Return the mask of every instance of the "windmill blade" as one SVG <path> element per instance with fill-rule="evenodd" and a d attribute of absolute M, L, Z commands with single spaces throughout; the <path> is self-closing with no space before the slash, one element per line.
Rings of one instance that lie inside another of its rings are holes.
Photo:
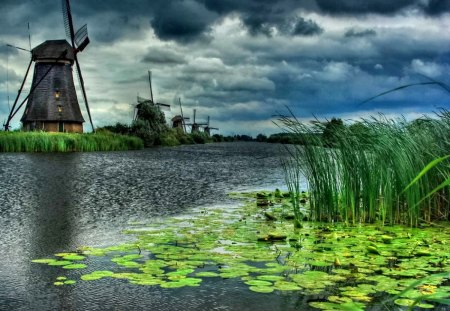
<path fill-rule="evenodd" d="M 77 70 L 77 74 L 81 88 L 83 97 L 88 115 L 89 119 L 92 129 L 93 132 L 95 132 L 95 130 L 92 119 L 88 102 L 85 90 L 83 77 L 82 76 L 81 69 L 76 54 L 74 54 L 75 61 Z"/>
<path fill-rule="evenodd" d="M 70 37 L 70 42 L 73 48 L 75 49 L 75 43 L 74 38 L 75 40 L 75 34 L 72 17 L 71 12 L 70 4 L 70 0 L 62 0 L 63 4 L 63 12 L 64 22 L 66 30 L 66 36 L 67 34 L 69 39 Z"/>
<path fill-rule="evenodd" d="M 167 104 L 160 103 L 156 103 L 156 105 L 161 109 L 159 110 L 167 111 L 171 111 L 171 106 Z"/>
<path fill-rule="evenodd" d="M 69 39 L 71 38 L 71 34 L 70 30 L 68 13 L 70 9 L 71 8 L 67 6 L 66 0 L 62 0 L 62 10 L 64 26 L 66 34 L 66 38 Z"/>
<path fill-rule="evenodd" d="M 76 32 L 74 36 L 74 40 L 77 50 L 77 52 L 80 52 L 84 50 L 84 49 L 90 42 L 88 35 L 87 24 L 85 24 Z"/>

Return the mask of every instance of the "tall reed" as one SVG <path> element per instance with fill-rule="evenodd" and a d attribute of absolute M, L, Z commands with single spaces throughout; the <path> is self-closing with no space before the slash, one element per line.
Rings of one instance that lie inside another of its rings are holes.
<path fill-rule="evenodd" d="M 115 151 L 135 149 L 143 149 L 143 144 L 142 140 L 136 137 L 123 135 L 100 133 L 79 134 L 73 133 L 59 133 L 37 132 L 0 132 L 0 152 L 52 152 L 93 151 Z"/>
<path fill-rule="evenodd" d="M 284 165 L 287 184 L 291 191 L 299 192 L 293 185 L 297 184 L 301 174 L 307 179 L 310 195 L 310 218 L 319 221 L 342 221 L 354 224 L 364 222 L 380 221 L 387 224 L 406 224 L 416 227 L 420 221 L 431 221 L 435 219 L 449 219 L 449 192 L 447 188 L 443 188 L 433 196 L 425 196 L 450 176 L 450 166 L 442 165 L 435 173 L 424 176 L 405 190 L 407 186 L 430 161 L 450 153 L 450 114 L 446 111 L 442 111 L 437 114 L 437 118 L 424 118 L 410 123 L 403 119 L 392 120 L 382 116 L 361 120 L 359 126 L 344 126 L 333 133 L 333 147 L 326 147 L 318 134 L 325 129 L 324 124 L 315 121 L 314 125 L 302 123 L 293 116 L 282 116 L 279 120 L 285 130 L 305 141 L 305 145 L 290 147 L 288 159 Z"/>

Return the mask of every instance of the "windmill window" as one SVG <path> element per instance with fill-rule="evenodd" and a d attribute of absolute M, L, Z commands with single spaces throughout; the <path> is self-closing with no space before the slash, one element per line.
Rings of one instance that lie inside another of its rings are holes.
<path fill-rule="evenodd" d="M 61 94 L 59 90 L 56 90 L 54 93 L 55 99 L 58 100 L 60 99 L 60 96 Z"/>
<path fill-rule="evenodd" d="M 60 113 L 62 113 L 63 110 L 61 105 L 57 105 L 58 111 Z"/>

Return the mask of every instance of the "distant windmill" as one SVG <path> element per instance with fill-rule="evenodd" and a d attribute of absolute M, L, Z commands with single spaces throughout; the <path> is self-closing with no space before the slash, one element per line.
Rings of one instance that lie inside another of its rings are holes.
<path fill-rule="evenodd" d="M 157 103 L 154 101 L 152 87 L 152 72 L 148 71 L 149 80 L 150 94 L 150 99 L 142 98 L 144 97 L 137 96 L 137 103 L 135 106 L 135 111 L 133 120 L 137 120 L 141 114 L 142 109 L 143 105 L 149 105 L 158 107 L 158 109 L 163 110 L 170 111 L 170 105 L 161 103 Z"/>
<path fill-rule="evenodd" d="M 207 124 L 204 128 L 204 132 L 208 134 L 209 135 L 211 134 L 211 130 L 219 130 L 219 128 L 211 127 L 210 124 L 210 116 L 208 116 L 207 119 Z"/>
<path fill-rule="evenodd" d="M 72 71 L 75 63 L 78 77 L 89 120 L 94 132 L 94 128 L 87 99 L 83 78 L 77 54 L 83 51 L 90 42 L 87 31 L 87 25 L 82 26 L 75 34 L 70 6 L 70 0 L 62 0 L 64 22 L 67 36 L 70 40 L 70 43 L 65 40 L 47 40 L 31 50 L 31 59 L 24 78 L 5 125 L 5 130 L 9 129 L 11 120 L 26 102 L 26 107 L 21 120 L 24 130 L 39 130 L 55 132 L 83 132 L 83 125 L 84 121 L 77 98 Z M 32 85 L 29 93 L 23 101 L 18 105 L 18 101 L 33 61 L 35 64 Z"/>
<path fill-rule="evenodd" d="M 186 121 L 190 119 L 188 117 L 184 117 L 182 108 L 181 99 L 180 97 L 179 99 L 179 103 L 181 115 L 177 115 L 172 118 L 172 127 L 175 128 L 181 128 L 185 134 L 187 132 L 186 129 Z"/>
<path fill-rule="evenodd" d="M 191 133 L 200 132 L 200 128 L 204 128 L 204 127 L 208 126 L 208 123 L 197 123 L 196 120 L 196 109 L 193 109 L 193 123 L 188 125 L 192 126 L 191 127 Z"/>

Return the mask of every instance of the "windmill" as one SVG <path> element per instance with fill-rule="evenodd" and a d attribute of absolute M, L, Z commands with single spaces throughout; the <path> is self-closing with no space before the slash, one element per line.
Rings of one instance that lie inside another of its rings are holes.
<path fill-rule="evenodd" d="M 172 123 L 172 128 L 178 128 L 182 129 L 185 134 L 186 132 L 186 125 L 187 125 L 185 121 L 189 120 L 189 118 L 188 117 L 184 117 L 182 108 L 181 99 L 180 97 L 179 99 L 179 103 L 181 115 L 177 115 L 175 116 L 171 119 Z"/>
<path fill-rule="evenodd" d="M 64 23 L 67 37 L 70 39 L 70 43 L 65 40 L 47 40 L 31 50 L 31 58 L 23 81 L 5 124 L 5 130 L 9 129 L 11 120 L 26 102 L 26 107 L 21 120 L 24 129 L 29 131 L 34 130 L 40 130 L 54 132 L 83 132 L 84 119 L 81 112 L 77 97 L 73 79 L 72 68 L 75 63 L 82 94 L 91 126 L 93 131 L 94 129 L 80 66 L 77 54 L 83 51 L 90 42 L 87 30 L 87 25 L 82 26 L 76 33 L 74 29 L 70 6 L 70 0 L 62 0 Z M 23 101 L 18 105 L 18 101 L 21 94 L 31 66 L 35 62 L 32 84 L 29 93 Z"/>
<path fill-rule="evenodd" d="M 191 133 L 200 132 L 200 128 L 208 126 L 208 123 L 197 123 L 196 120 L 196 109 L 193 109 L 193 123 L 188 125 L 192 126 L 191 127 Z"/>
<path fill-rule="evenodd" d="M 137 103 L 135 106 L 134 118 L 133 119 L 134 121 L 138 119 L 140 117 L 143 106 L 144 105 L 156 106 L 159 110 L 163 110 L 170 111 L 170 105 L 161 103 L 157 103 L 154 101 L 152 87 L 152 72 L 148 71 L 149 80 L 150 94 L 150 99 L 142 98 L 144 97 L 137 96 Z"/>
<path fill-rule="evenodd" d="M 208 134 L 209 135 L 211 134 L 211 130 L 219 130 L 219 128 L 211 127 L 210 124 L 210 116 L 208 116 L 207 119 L 207 124 L 204 128 L 204 132 Z"/>

